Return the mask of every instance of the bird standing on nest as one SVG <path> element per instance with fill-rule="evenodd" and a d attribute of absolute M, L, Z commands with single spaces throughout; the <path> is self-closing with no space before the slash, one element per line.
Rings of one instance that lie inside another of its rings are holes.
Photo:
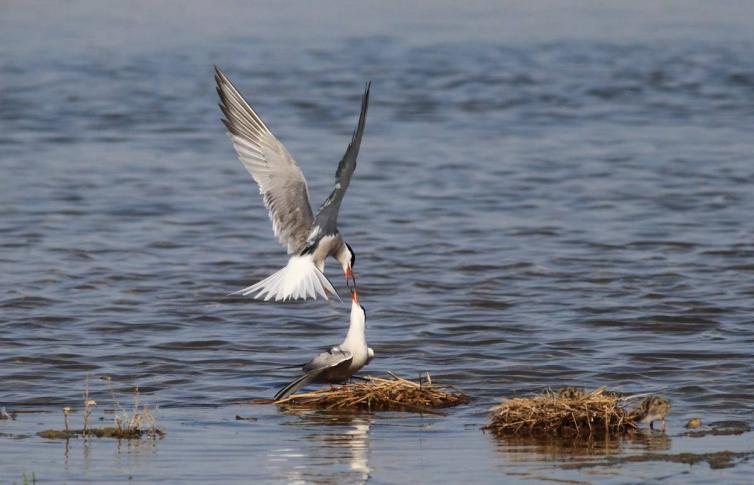
<path fill-rule="evenodd" d="M 351 376 L 370 362 L 374 356 L 374 351 L 367 346 L 365 335 L 365 310 L 358 302 L 358 296 L 356 290 L 352 290 L 352 305 L 349 329 L 345 339 L 340 345 L 332 347 L 327 351 L 319 354 L 303 367 L 304 374 L 287 385 L 276 394 L 274 398 L 277 401 L 284 399 L 299 389 L 310 383 L 341 383 L 347 381 Z"/>
<path fill-rule="evenodd" d="M 657 420 L 661 420 L 661 431 L 665 431 L 665 419 L 671 408 L 670 400 L 657 396 L 649 396 L 644 399 L 634 408 L 633 412 L 634 416 L 638 417 L 642 423 L 649 423 L 650 429 L 653 429 L 653 422 Z"/>

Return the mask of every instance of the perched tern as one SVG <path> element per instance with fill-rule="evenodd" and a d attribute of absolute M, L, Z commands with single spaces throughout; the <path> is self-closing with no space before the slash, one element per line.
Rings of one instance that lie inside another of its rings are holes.
<path fill-rule="evenodd" d="M 362 100 L 360 116 L 351 141 L 336 170 L 335 186 L 314 217 L 310 204 L 306 180 L 298 164 L 220 69 L 215 66 L 215 78 L 225 125 L 239 158 L 258 185 L 270 217 L 275 235 L 291 256 L 286 266 L 262 281 L 232 294 L 252 295 L 259 299 L 280 301 L 335 296 L 337 292 L 323 273 L 326 257 L 333 256 L 341 265 L 348 286 L 350 277 L 357 286 L 353 270 L 355 255 L 352 249 L 343 239 L 339 231 L 337 221 L 339 209 L 355 168 L 366 119 L 371 83 L 367 83 Z"/>
<path fill-rule="evenodd" d="M 358 302 L 358 296 L 355 290 L 351 290 L 352 304 L 350 319 L 350 325 L 345 339 L 341 344 L 321 353 L 303 366 L 304 374 L 291 382 L 278 392 L 273 399 L 277 401 L 283 399 L 310 383 L 341 383 L 347 380 L 355 373 L 369 363 L 374 358 L 374 351 L 367 346 L 365 335 L 365 310 Z"/>

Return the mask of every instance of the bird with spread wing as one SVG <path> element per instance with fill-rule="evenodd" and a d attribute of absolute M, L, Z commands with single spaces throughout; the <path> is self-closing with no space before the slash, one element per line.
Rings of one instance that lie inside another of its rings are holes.
<path fill-rule="evenodd" d="M 276 138 L 223 72 L 215 66 L 215 77 L 224 123 L 240 160 L 257 184 L 270 217 L 275 235 L 291 256 L 286 266 L 262 281 L 233 293 L 252 296 L 259 299 L 281 301 L 336 296 L 337 292 L 324 273 L 325 260 L 331 255 L 341 264 L 347 285 L 351 279 L 355 288 L 356 280 L 353 271 L 355 253 L 344 240 L 338 228 L 338 212 L 354 171 L 366 121 L 371 83 L 367 83 L 362 99 L 360 116 L 350 143 L 336 170 L 334 188 L 315 216 L 310 206 L 307 183 L 299 166 L 282 143 Z"/>

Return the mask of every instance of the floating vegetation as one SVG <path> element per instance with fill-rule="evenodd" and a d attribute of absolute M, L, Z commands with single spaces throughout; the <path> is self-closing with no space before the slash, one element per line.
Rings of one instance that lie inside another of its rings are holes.
<path fill-rule="evenodd" d="M 491 409 L 491 422 L 482 428 L 497 435 L 550 434 L 568 437 L 598 435 L 612 435 L 623 434 L 638 428 L 640 423 L 646 420 L 647 416 L 640 406 L 630 409 L 624 406 L 629 399 L 600 388 L 590 392 L 572 388 L 566 388 L 558 392 L 547 392 L 537 396 L 505 399 L 501 404 Z"/>
<path fill-rule="evenodd" d="M 123 409 L 113 390 L 110 378 L 107 377 L 108 386 L 115 407 L 114 426 L 110 427 L 90 427 L 89 422 L 97 402 L 89 397 L 88 379 L 83 396 L 84 400 L 83 413 L 83 429 L 70 429 L 69 424 L 69 416 L 72 410 L 68 405 L 63 408 L 64 430 L 46 430 L 36 433 L 40 437 L 50 439 L 69 439 L 81 437 L 86 438 L 91 437 L 125 439 L 137 439 L 145 437 L 160 438 L 164 436 L 165 432 L 157 426 L 157 421 L 147 405 L 140 402 L 140 395 L 138 387 L 134 388 L 133 404 L 130 410 Z"/>
<path fill-rule="evenodd" d="M 390 378 L 368 377 L 363 378 L 364 383 L 353 383 L 312 392 L 295 394 L 279 401 L 255 401 L 259 403 L 272 403 L 294 407 L 333 410 L 349 410 L 357 409 L 375 411 L 405 411 L 443 415 L 437 409 L 455 406 L 470 402 L 471 398 L 453 387 L 433 385 L 430 375 L 418 382 L 403 379 L 390 372 Z"/>
<path fill-rule="evenodd" d="M 745 422 L 739 421 L 721 421 L 713 422 L 703 426 L 699 418 L 694 418 L 689 421 L 698 420 L 698 423 L 687 423 L 686 428 L 690 429 L 681 435 L 695 438 L 710 436 L 733 436 L 751 432 L 751 426 Z"/>
<path fill-rule="evenodd" d="M 46 430 L 38 432 L 37 435 L 43 438 L 52 439 L 69 439 L 83 437 L 111 438 L 122 439 L 138 439 L 144 437 L 148 437 L 155 438 L 164 436 L 165 432 L 157 428 L 152 429 L 132 428 L 102 427 L 96 428 L 73 430 Z"/>
<path fill-rule="evenodd" d="M 254 422 L 258 420 L 258 418 L 254 417 L 250 417 L 246 416 L 236 415 L 235 418 L 235 420 L 240 421 L 245 421 Z"/>

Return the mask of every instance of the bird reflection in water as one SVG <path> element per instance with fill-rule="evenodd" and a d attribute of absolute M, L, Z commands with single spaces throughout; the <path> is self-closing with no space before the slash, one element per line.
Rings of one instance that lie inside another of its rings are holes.
<path fill-rule="evenodd" d="M 364 483 L 369 479 L 371 471 L 369 464 L 369 435 L 372 423 L 372 417 L 368 415 L 317 411 L 315 412 L 295 413 L 300 419 L 287 424 L 302 428 L 301 439 L 297 440 L 295 447 L 279 448 L 269 455 L 269 461 L 281 463 L 287 482 Z"/>

